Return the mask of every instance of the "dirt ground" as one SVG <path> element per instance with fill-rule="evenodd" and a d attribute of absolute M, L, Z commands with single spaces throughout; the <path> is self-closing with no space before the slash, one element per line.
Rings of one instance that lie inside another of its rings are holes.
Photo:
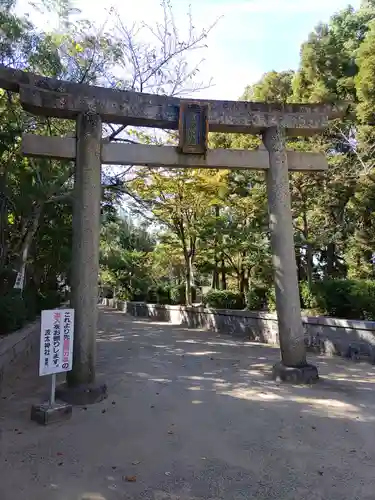
<path fill-rule="evenodd" d="M 210 333 L 132 318 L 116 311 L 102 310 L 100 314 L 100 332 L 98 338 L 98 378 L 108 384 L 109 398 L 102 403 L 86 407 L 75 407 L 70 421 L 45 427 L 39 426 L 29 419 L 31 404 L 43 401 L 48 392 L 48 379 L 37 377 L 37 359 L 22 371 L 0 399 L 0 500 L 124 500 L 128 499 L 203 500 L 275 499 L 334 500 L 373 499 L 375 488 L 375 367 L 365 364 L 310 356 L 310 360 L 318 365 L 323 380 L 313 388 L 278 384 L 270 379 L 270 367 L 280 357 L 277 349 Z"/>

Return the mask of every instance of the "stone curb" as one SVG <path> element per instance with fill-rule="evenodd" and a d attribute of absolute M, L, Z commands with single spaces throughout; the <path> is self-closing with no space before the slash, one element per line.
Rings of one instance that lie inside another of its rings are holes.
<path fill-rule="evenodd" d="M 15 368 L 20 362 L 25 363 L 35 349 L 39 349 L 40 333 L 40 318 L 20 329 L 1 338 L 0 339 L 0 395 L 8 380 L 9 382 L 13 375 Z"/>

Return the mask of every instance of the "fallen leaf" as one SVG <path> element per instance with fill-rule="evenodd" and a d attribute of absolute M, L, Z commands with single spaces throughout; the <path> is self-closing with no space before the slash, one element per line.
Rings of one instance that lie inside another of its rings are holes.
<path fill-rule="evenodd" d="M 136 476 L 125 476 L 125 481 L 130 482 L 136 482 L 137 479 Z"/>
<path fill-rule="evenodd" d="M 165 472 L 166 477 L 167 476 L 171 475 L 171 473 L 169 472 Z"/>
<path fill-rule="evenodd" d="M 56 455 L 59 456 L 63 456 L 63 453 L 61 452 L 57 452 Z"/>
<path fill-rule="evenodd" d="M 116 402 L 114 401 L 112 401 L 112 405 L 116 405 Z"/>
<path fill-rule="evenodd" d="M 63 464 L 63 462 L 59 462 L 58 465 L 58 466 L 62 466 Z"/>
<path fill-rule="evenodd" d="M 206 457 L 201 457 L 202 460 L 206 460 Z"/>
<path fill-rule="evenodd" d="M 114 471 L 117 467 L 118 466 L 112 466 L 112 468 Z"/>
<path fill-rule="evenodd" d="M 151 405 L 150 408 L 155 408 L 155 406 L 153 405 Z"/>
<path fill-rule="evenodd" d="M 174 434 L 174 432 L 170 430 L 169 429 L 168 434 L 172 435 L 170 434 Z"/>
<path fill-rule="evenodd" d="M 137 465 L 141 463 L 140 461 L 135 461 L 131 463 L 133 464 L 131 465 Z"/>
<path fill-rule="evenodd" d="M 318 471 L 318 473 L 321 477 L 324 473 L 322 471 Z"/>
<path fill-rule="evenodd" d="M 313 428 L 311 429 L 316 430 L 316 427 L 314 426 L 311 427 Z"/>
<path fill-rule="evenodd" d="M 102 411 L 103 415 L 106 411 L 106 409 L 103 409 Z"/>

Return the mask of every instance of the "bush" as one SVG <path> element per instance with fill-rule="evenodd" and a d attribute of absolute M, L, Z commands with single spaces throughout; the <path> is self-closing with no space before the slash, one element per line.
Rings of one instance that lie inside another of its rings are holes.
<path fill-rule="evenodd" d="M 38 308 L 37 312 L 47 309 L 54 309 L 60 306 L 62 301 L 62 297 L 59 291 L 55 290 L 48 290 L 50 291 L 39 292 L 37 296 L 37 308 Z"/>
<path fill-rule="evenodd" d="M 314 284 L 311 289 L 308 282 L 300 282 L 299 285 L 300 296 L 301 308 L 304 309 L 315 310 L 319 310 L 318 299 L 317 301 L 316 292 L 314 289 Z"/>
<path fill-rule="evenodd" d="M 185 305 L 186 303 L 186 285 L 184 282 L 183 284 L 171 286 L 170 289 L 170 294 L 171 304 L 176 305 Z M 191 289 L 192 295 L 192 301 L 195 302 L 197 294 L 196 287 L 192 285 Z"/>
<path fill-rule="evenodd" d="M 267 305 L 267 309 L 271 312 L 275 311 L 276 309 L 276 297 L 275 288 L 273 284 L 267 291 L 266 296 Z"/>
<path fill-rule="evenodd" d="M 0 334 L 6 334 L 18 329 L 24 325 L 28 317 L 25 301 L 22 297 L 20 290 L 11 290 L 11 291 L 0 297 Z"/>
<path fill-rule="evenodd" d="M 362 280 L 326 280 L 313 283 L 310 290 L 307 283 L 300 283 L 301 304 L 302 308 L 316 310 L 318 314 L 341 318 L 364 320 L 375 320 L 375 282 Z"/>
<path fill-rule="evenodd" d="M 185 284 L 180 284 L 182 285 L 176 285 L 171 287 L 170 290 L 170 294 L 171 304 L 176 305 L 182 305 L 186 303 L 186 288 Z"/>
<path fill-rule="evenodd" d="M 247 297 L 247 308 L 254 311 L 258 311 L 262 310 L 266 307 L 267 303 L 267 288 L 263 286 L 259 286 L 253 287 L 249 290 Z"/>
<path fill-rule="evenodd" d="M 148 303 L 154 303 L 162 305 L 165 305 L 170 303 L 170 291 L 168 286 L 166 285 L 155 285 L 157 286 L 150 287 L 147 293 L 147 297 L 146 298 Z"/>
<path fill-rule="evenodd" d="M 243 294 L 239 292 L 235 292 L 227 290 L 210 290 L 204 298 L 204 303 L 210 307 L 218 309 L 235 309 L 240 310 L 245 308 L 245 303 Z"/>

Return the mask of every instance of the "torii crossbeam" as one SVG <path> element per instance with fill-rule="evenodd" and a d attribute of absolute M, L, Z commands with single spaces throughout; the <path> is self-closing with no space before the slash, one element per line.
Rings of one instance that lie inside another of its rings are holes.
<path fill-rule="evenodd" d="M 75 310 L 75 336 L 73 369 L 68 378 L 68 389 L 60 394 L 66 399 L 79 400 L 79 393 L 86 403 L 102 397 L 103 387 L 95 385 L 95 347 L 97 323 L 97 302 L 99 259 L 99 230 L 102 163 L 194 168 L 250 168 L 266 170 L 270 227 L 275 277 L 276 301 L 282 361 L 274 367 L 274 377 L 295 382 L 310 382 L 319 379 L 316 366 L 307 364 L 301 315 L 295 254 L 288 170 L 314 171 L 327 169 L 325 157 L 317 153 L 300 153 L 286 150 L 285 141 L 287 136 L 308 136 L 319 132 L 327 126 L 330 119 L 343 117 L 348 107 L 311 104 L 274 104 L 234 101 L 188 100 L 71 83 L 0 66 L 0 87 L 20 94 L 20 102 L 24 109 L 34 114 L 76 120 L 76 138 L 67 138 L 24 136 L 23 147 L 24 154 L 76 160 L 75 178 L 73 232 L 73 264 L 72 305 Z M 102 122 L 179 130 L 180 141 L 178 148 L 168 147 L 109 144 L 102 141 Z M 208 131 L 261 134 L 266 150 L 248 151 L 206 149 Z"/>

